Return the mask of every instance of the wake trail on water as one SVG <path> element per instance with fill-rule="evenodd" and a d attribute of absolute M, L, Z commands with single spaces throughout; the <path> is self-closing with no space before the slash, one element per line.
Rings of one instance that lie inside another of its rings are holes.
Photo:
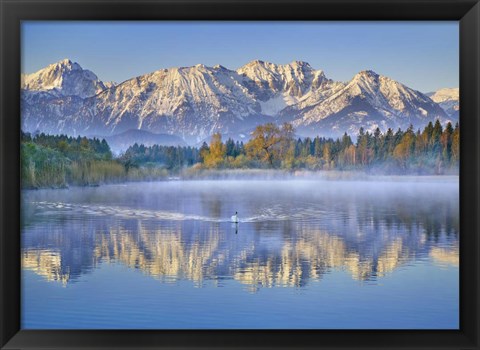
<path fill-rule="evenodd" d="M 216 223 L 231 222 L 231 217 L 213 217 L 169 211 L 130 208 L 117 206 L 87 205 L 58 202 L 43 202 L 33 202 L 37 209 L 36 215 L 44 216 L 65 214 L 74 215 L 108 216 L 129 219 L 149 219 L 167 221 L 185 221 L 190 220 Z M 239 218 L 239 223 L 249 223 L 273 221 L 279 221 L 311 219 L 319 216 L 318 210 L 307 209 L 303 208 L 301 211 L 288 213 L 282 212 L 282 207 L 278 207 L 259 209 L 259 215 Z"/>

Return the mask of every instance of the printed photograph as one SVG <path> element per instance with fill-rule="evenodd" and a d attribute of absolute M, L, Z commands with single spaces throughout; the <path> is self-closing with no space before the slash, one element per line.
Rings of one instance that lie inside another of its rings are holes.
<path fill-rule="evenodd" d="M 459 65 L 459 22 L 388 22 L 68 21 L 21 21 L 21 328 L 31 329 L 459 329 L 459 170 L 460 148 Z"/>

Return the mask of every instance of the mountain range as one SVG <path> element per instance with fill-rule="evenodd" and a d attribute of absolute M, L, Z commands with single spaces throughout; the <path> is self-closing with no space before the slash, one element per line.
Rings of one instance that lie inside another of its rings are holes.
<path fill-rule="evenodd" d="M 447 113 L 450 116 L 457 120 L 458 120 L 459 116 L 459 88 L 444 88 L 438 90 L 434 92 L 426 93 L 433 101 L 438 103 Z"/>
<path fill-rule="evenodd" d="M 92 72 L 81 67 L 78 63 L 65 59 L 31 74 L 22 74 L 21 99 L 22 129 L 28 132 L 39 131 L 52 134 L 90 135 L 110 137 L 123 133 L 120 143 L 126 145 L 140 135 L 145 139 L 146 133 L 157 134 L 148 139 L 158 139 L 158 135 L 173 135 L 167 142 L 195 144 L 207 139 L 216 131 L 237 139 L 246 139 L 255 126 L 269 122 L 278 123 L 291 122 L 301 136 L 338 136 L 344 133 L 356 134 L 361 127 L 372 131 L 378 127 L 383 131 L 389 128 L 423 127 L 430 121 L 439 119 L 443 122 L 459 120 L 458 89 L 444 89 L 428 94 L 414 90 L 394 80 L 369 70 L 360 71 L 349 82 L 341 82 L 328 79 L 322 70 L 316 70 L 304 61 L 296 61 L 284 65 L 255 60 L 233 71 L 220 65 L 210 67 L 200 64 L 194 66 L 163 69 L 127 80 L 121 83 L 103 82 Z M 129 132 L 129 130 L 139 130 L 144 132 Z"/>

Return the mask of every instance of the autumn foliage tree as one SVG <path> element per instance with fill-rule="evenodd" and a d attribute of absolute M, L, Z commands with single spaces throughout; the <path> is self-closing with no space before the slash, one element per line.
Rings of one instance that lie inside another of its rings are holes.
<path fill-rule="evenodd" d="M 256 127 L 252 135 L 252 139 L 245 145 L 246 153 L 248 157 L 259 162 L 259 163 L 271 168 L 278 167 L 287 155 L 292 156 L 291 147 L 293 140 L 294 130 L 291 124 L 285 123 L 281 128 L 272 123 L 268 123 Z"/>
<path fill-rule="evenodd" d="M 202 150 L 201 156 L 203 160 L 205 167 L 210 168 L 219 168 L 223 164 L 227 149 L 225 144 L 222 143 L 222 137 L 220 133 L 216 133 L 212 136 L 209 148 Z"/>

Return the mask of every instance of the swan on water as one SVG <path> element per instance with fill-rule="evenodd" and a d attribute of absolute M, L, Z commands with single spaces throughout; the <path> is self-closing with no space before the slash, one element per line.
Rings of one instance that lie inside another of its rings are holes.
<path fill-rule="evenodd" d="M 237 223 L 239 222 L 238 219 L 238 212 L 236 212 L 235 215 L 232 216 L 231 219 L 233 223 Z"/>

